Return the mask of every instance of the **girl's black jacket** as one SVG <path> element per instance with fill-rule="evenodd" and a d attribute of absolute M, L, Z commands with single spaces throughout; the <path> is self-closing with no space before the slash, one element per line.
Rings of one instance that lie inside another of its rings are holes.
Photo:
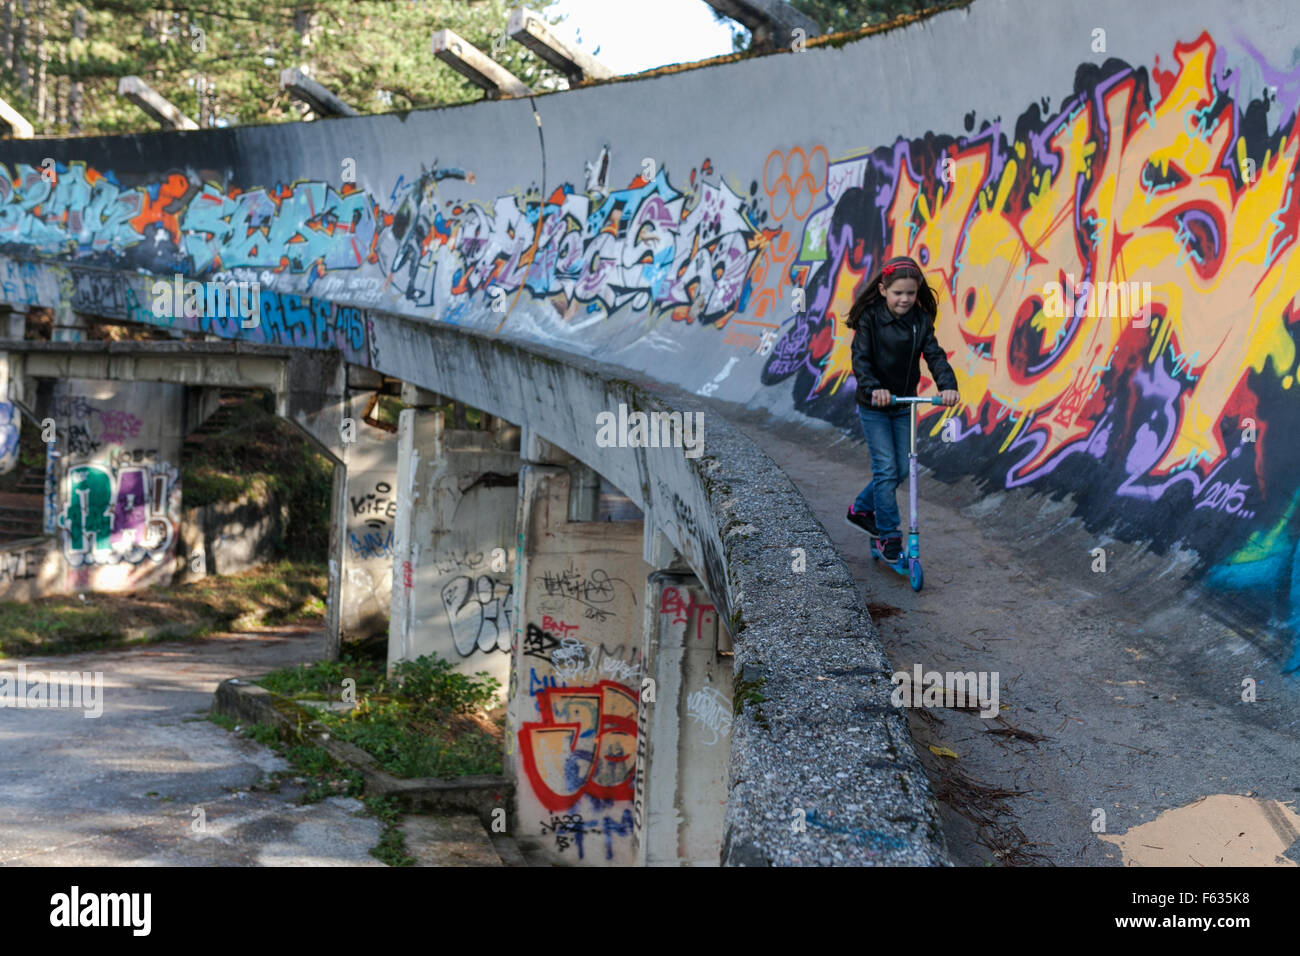
<path fill-rule="evenodd" d="M 903 316 L 895 316 L 883 302 L 867 311 L 861 318 L 852 343 L 852 365 L 857 384 L 857 403 L 870 408 L 872 390 L 884 389 L 896 396 L 913 398 L 920 379 L 919 359 L 924 355 L 931 374 L 940 391 L 958 389 L 957 381 L 945 353 L 934 335 L 934 320 L 915 305 Z"/>

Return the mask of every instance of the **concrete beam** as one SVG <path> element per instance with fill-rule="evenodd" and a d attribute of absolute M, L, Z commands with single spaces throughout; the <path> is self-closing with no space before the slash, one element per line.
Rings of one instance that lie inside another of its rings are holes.
<path fill-rule="evenodd" d="M 403 381 L 400 391 L 400 400 L 404 405 L 419 408 L 426 408 L 444 405 L 446 401 L 443 396 Z"/>
<path fill-rule="evenodd" d="M 589 55 L 564 43 L 554 36 L 545 21 L 537 14 L 521 6 L 511 9 L 506 30 L 512 38 L 561 71 L 572 81 L 587 79 L 605 79 L 616 74 Z"/>
<path fill-rule="evenodd" d="M 756 48 L 790 49 L 795 29 L 802 30 L 805 37 L 820 35 L 822 31 L 817 22 L 782 0 L 705 0 L 718 12 L 741 23 L 752 32 Z"/>
<path fill-rule="evenodd" d="M 200 127 L 172 103 L 154 90 L 138 76 L 125 76 L 120 79 L 117 92 L 132 102 L 158 122 L 165 128 L 175 130 L 196 130 Z"/>
<path fill-rule="evenodd" d="M 34 132 L 33 125 L 5 101 L 0 98 L 0 121 L 10 125 L 12 138 L 25 139 L 33 138 Z"/>
<path fill-rule="evenodd" d="M 320 116 L 357 116 L 361 114 L 326 87 L 297 68 L 285 68 L 280 75 L 280 87 L 309 106 L 313 112 Z"/>
<path fill-rule="evenodd" d="M 432 52 L 438 58 L 494 97 L 504 94 L 511 96 L 527 96 L 533 92 L 529 87 L 464 38 L 449 29 L 436 30 L 432 39 Z"/>
<path fill-rule="evenodd" d="M 285 360 L 247 356 L 121 355 L 98 353 L 26 352 L 24 356 L 25 374 L 33 378 L 135 380 L 213 387 L 283 389 Z"/>

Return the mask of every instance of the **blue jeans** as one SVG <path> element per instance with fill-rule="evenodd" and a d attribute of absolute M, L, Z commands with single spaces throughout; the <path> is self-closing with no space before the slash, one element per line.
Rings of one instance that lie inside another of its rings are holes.
<path fill-rule="evenodd" d="M 875 524 L 880 534 L 900 533 L 900 516 L 896 499 L 896 488 L 908 475 L 910 443 L 910 407 L 905 404 L 885 409 L 858 406 L 859 418 L 870 456 L 872 479 L 857 497 L 853 506 L 855 511 L 875 511 Z"/>

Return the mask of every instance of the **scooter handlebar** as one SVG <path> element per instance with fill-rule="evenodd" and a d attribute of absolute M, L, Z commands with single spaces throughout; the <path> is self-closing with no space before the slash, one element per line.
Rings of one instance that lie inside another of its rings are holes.
<path fill-rule="evenodd" d="M 903 397 L 891 395 L 891 405 L 896 404 L 911 403 L 915 404 L 926 403 L 936 405 L 942 405 L 942 400 L 941 396 L 921 397 Z"/>

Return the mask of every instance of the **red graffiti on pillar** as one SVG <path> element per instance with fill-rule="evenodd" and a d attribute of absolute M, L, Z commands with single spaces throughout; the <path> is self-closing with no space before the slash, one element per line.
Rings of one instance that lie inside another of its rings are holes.
<path fill-rule="evenodd" d="M 585 793 L 600 799 L 631 800 L 634 794 L 634 780 L 638 701 L 634 690 L 612 681 L 601 681 L 596 686 L 577 688 L 549 687 L 536 694 L 542 721 L 523 724 L 518 736 L 524 770 L 537 799 L 546 809 L 556 813 L 574 806 Z"/>
<path fill-rule="evenodd" d="M 687 600 L 684 601 L 678 589 L 671 587 L 665 587 L 662 593 L 659 614 L 673 614 L 673 624 L 686 623 L 689 636 L 692 632 L 697 640 L 703 638 L 706 633 L 712 634 L 716 627 L 717 616 L 715 604 L 695 601 L 694 594 L 688 591 Z M 706 620 L 712 626 L 706 628 Z"/>
<path fill-rule="evenodd" d="M 579 626 L 565 623 L 549 616 L 544 614 L 542 626 L 543 630 L 562 637 L 569 636 L 571 632 L 576 631 Z"/>

